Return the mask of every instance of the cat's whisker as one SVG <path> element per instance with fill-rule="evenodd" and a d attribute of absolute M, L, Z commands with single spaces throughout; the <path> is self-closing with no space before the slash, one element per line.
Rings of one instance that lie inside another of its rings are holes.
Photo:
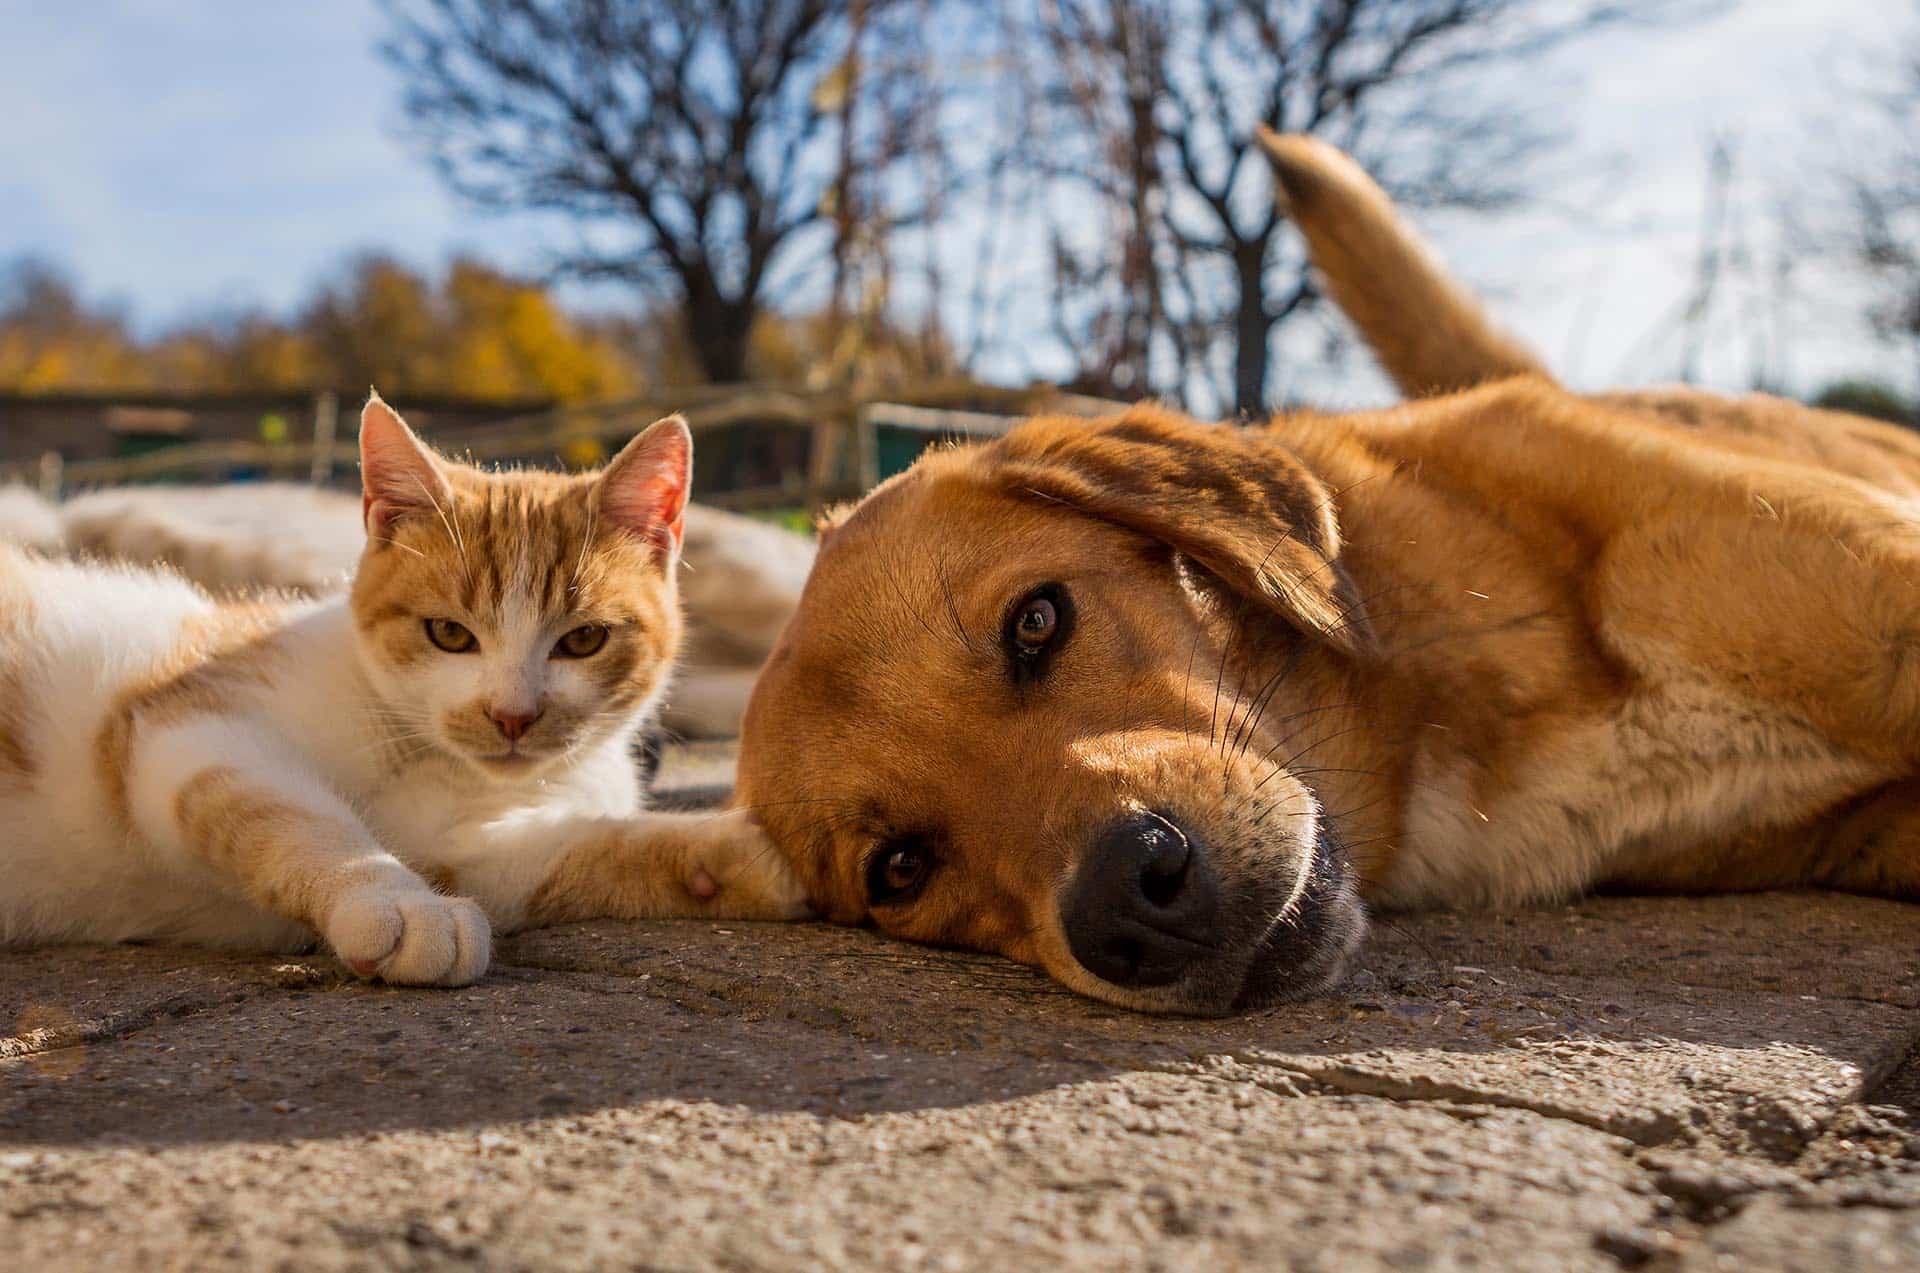
<path fill-rule="evenodd" d="M 427 559 L 427 554 L 412 546 L 400 542 L 390 537 L 373 537 L 376 542 L 400 549 L 423 559 Z"/>

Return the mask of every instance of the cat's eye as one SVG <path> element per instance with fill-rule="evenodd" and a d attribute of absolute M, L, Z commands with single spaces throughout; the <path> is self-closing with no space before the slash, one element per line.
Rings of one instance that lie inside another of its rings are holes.
<path fill-rule="evenodd" d="M 870 905 L 898 904 L 909 900 L 923 888 L 936 864 L 936 858 L 925 842 L 918 837 L 906 836 L 884 841 L 870 857 L 867 869 L 867 888 Z"/>
<path fill-rule="evenodd" d="M 477 651 L 478 647 L 477 638 L 467 628 L 455 621 L 447 619 L 426 619 L 424 623 L 426 634 L 434 645 L 445 652 L 458 654 Z"/>
<path fill-rule="evenodd" d="M 606 645 L 610 633 L 605 625 L 589 624 L 574 628 L 561 637 L 554 647 L 554 655 L 567 658 L 585 658 L 597 653 Z"/>

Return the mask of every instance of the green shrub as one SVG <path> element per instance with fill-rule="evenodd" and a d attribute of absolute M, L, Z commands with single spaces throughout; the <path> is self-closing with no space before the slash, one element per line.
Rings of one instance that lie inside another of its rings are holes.
<path fill-rule="evenodd" d="M 1896 389 L 1882 382 L 1847 380 L 1828 385 L 1813 398 L 1811 405 L 1822 408 L 1843 411 L 1902 424 L 1913 424 L 1917 418 L 1915 405 L 1904 398 Z"/>

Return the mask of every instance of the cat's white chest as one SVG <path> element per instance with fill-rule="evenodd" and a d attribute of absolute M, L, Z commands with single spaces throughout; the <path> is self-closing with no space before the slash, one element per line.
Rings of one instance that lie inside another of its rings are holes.
<path fill-rule="evenodd" d="M 425 863 L 452 861 L 470 830 L 496 823 L 554 817 L 632 817 L 642 806 L 639 778 L 622 744 L 604 746 L 563 771 L 508 784 L 489 783 L 453 760 L 433 760 L 387 775 L 362 797 L 363 814 L 379 840 L 404 860 Z"/>
<path fill-rule="evenodd" d="M 1627 854 L 1645 860 L 1685 852 L 1704 842 L 1787 821 L 1883 776 L 1876 765 L 1845 752 L 1804 722 L 1713 685 L 1692 682 L 1653 688 L 1634 696 L 1610 716 L 1568 729 L 1530 759 L 1520 780 L 1491 791 L 1474 758 L 1433 748 L 1415 761 L 1402 841 L 1381 896 L 1388 906 L 1505 905 L 1564 896 L 1593 885 Z"/>
<path fill-rule="evenodd" d="M 437 774 L 429 775 L 417 769 L 388 779 L 365 802 L 364 815 L 379 839 L 395 852 L 420 851 L 452 832 L 462 822 L 488 812 L 471 792 L 463 792 Z"/>

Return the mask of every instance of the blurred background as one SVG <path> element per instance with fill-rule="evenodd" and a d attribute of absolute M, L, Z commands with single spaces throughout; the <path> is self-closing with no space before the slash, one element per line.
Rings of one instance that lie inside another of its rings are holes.
<path fill-rule="evenodd" d="M 1317 134 L 1357 155 L 1515 332 L 1576 387 L 1679 381 L 1774 392 L 1920 424 L 1920 4 L 1898 0 L 336 0 L 322 6 L 105 0 L 87 7 L 11 0 L 0 76 L 0 477 L 58 492 L 117 482 L 277 478 L 350 483 L 354 410 L 371 384 L 444 446 L 490 460 L 592 464 L 653 414 L 684 408 L 697 428 L 701 498 L 780 515 L 859 491 L 943 436 L 989 434 L 1043 402 L 1080 410 L 1153 395 L 1209 416 L 1390 401 L 1391 393 L 1320 298 L 1248 141 L 1256 124 Z"/>

